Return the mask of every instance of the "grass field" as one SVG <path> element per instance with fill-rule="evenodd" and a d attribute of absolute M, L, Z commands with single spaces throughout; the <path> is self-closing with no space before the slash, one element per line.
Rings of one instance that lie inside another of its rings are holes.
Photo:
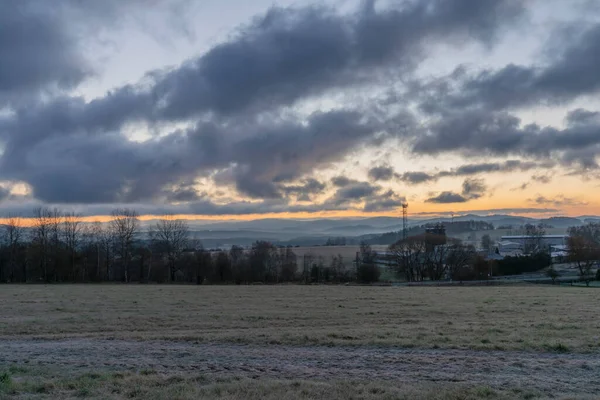
<path fill-rule="evenodd" d="M 75 396 L 159 398 L 171 389 L 177 398 L 420 398 L 426 399 L 499 398 L 545 398 L 564 386 L 548 387 L 549 382 L 559 382 L 542 374 L 558 374 L 562 365 L 577 365 L 580 382 L 564 392 L 586 398 L 585 374 L 600 374 L 600 321 L 597 317 L 600 291 L 595 288 L 544 286 L 444 288 L 433 287 L 269 286 L 42 285 L 0 287 L 2 309 L 0 329 L 0 395 L 31 395 L 49 398 Z M 503 370 L 509 386 L 481 376 L 458 383 L 450 378 L 487 361 L 491 371 Z M 518 382 L 522 368 L 533 359 L 540 380 Z M 289 357 L 276 362 L 280 370 L 258 367 L 280 356 L 271 349 L 279 349 Z M 401 366 L 410 364 L 423 372 L 409 378 Z M 455 371 L 447 371 L 447 363 L 463 365 Z M 362 357 L 361 364 L 351 364 L 355 357 Z M 140 396 L 129 396 L 136 387 Z M 207 367 L 198 374 L 198 365 Z M 564 381 L 574 383 L 575 376 Z M 379 362 L 386 367 L 379 372 Z"/>

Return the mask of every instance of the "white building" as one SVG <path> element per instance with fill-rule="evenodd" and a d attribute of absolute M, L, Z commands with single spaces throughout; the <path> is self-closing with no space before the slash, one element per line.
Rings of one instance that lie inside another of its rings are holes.
<path fill-rule="evenodd" d="M 533 238 L 527 235 L 517 235 L 515 236 L 502 236 L 500 241 L 498 244 L 500 253 L 506 255 L 512 255 L 521 254 L 525 251 L 526 243 L 539 239 L 541 246 L 548 249 L 553 248 L 566 249 L 567 243 L 568 235 L 541 235 L 543 236 Z"/>

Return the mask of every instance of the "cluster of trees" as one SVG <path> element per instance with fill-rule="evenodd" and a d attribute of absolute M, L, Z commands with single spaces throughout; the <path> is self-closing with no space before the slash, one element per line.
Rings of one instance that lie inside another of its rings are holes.
<path fill-rule="evenodd" d="M 581 281 L 584 281 L 588 286 L 591 280 L 600 279 L 600 268 L 598 268 L 600 260 L 600 223 L 592 222 L 585 225 L 573 227 L 569 228 L 568 247 L 568 261 L 577 266 Z"/>
<path fill-rule="evenodd" d="M 332 256 L 330 260 L 308 254 L 303 257 L 303 268 L 298 269 L 299 261 L 291 246 L 279 247 L 264 241 L 256 241 L 249 250 L 234 245 L 230 250 L 210 251 L 203 249 L 200 241 L 193 238 L 185 221 L 169 217 L 160 218 L 148 228 L 142 231 L 138 214 L 132 209 L 115 209 L 108 222 L 85 222 L 78 214 L 62 212 L 58 209 L 40 208 L 34 210 L 33 218 L 7 217 L 0 229 L 0 282 L 101 282 L 105 281 L 138 282 L 248 283 L 257 282 L 269 283 L 292 282 L 348 282 L 360 279 L 353 262 L 347 263 L 341 255 Z M 366 263 L 371 259 L 365 256 Z"/>
<path fill-rule="evenodd" d="M 551 258 L 547 252 L 537 251 L 529 255 L 514 257 L 507 257 L 501 260 L 490 260 L 479 254 L 473 245 L 462 244 L 460 240 L 434 235 L 425 234 L 409 237 L 394 244 L 388 248 L 392 258 L 392 268 L 398 276 L 410 282 L 429 280 L 436 280 L 449 279 L 461 281 L 472 280 L 484 280 L 494 276 L 510 275 L 538 271 L 551 265 Z M 484 238 L 483 243 L 490 249 L 491 245 L 489 237 Z"/>
<path fill-rule="evenodd" d="M 440 280 L 449 278 L 455 280 L 477 279 L 482 275 L 487 277 L 487 271 L 474 271 L 475 264 L 479 257 L 474 247 L 470 245 L 464 245 L 458 240 L 439 235 L 424 234 L 410 237 L 399 241 L 389 247 L 389 252 L 393 258 L 393 269 L 398 276 L 410 282 L 428 280 Z"/>
<path fill-rule="evenodd" d="M 29 226 L 25 226 L 24 220 L 18 217 L 8 217 L 3 227 L 0 250 L 0 281 L 16 282 L 39 281 L 49 282 L 56 281 L 76 281 L 89 279 L 122 280 L 129 281 L 133 273 L 132 259 L 142 252 L 135 244 L 139 226 L 138 215 L 131 209 L 118 209 L 113 211 L 111 221 L 106 226 L 100 223 L 84 224 L 80 216 L 74 213 L 64 213 L 57 209 L 37 208 L 33 213 Z"/>

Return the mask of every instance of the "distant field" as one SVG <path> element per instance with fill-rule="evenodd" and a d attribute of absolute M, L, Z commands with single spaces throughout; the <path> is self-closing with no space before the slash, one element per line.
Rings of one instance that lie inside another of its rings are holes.
<path fill-rule="evenodd" d="M 589 398 L 600 389 L 596 378 L 600 373 L 600 320 L 597 316 L 600 292 L 597 288 L 546 286 L 447 288 L 426 287 L 284 286 L 32 285 L 1 285 L 2 322 L 0 326 L 0 395 L 35 393 L 37 397 L 160 398 L 171 392 L 172 398 L 279 398 L 298 399 L 321 398 L 413 398 L 417 399 L 544 398 L 565 393 L 574 398 Z"/>
<path fill-rule="evenodd" d="M 332 257 L 335 256 L 342 255 L 342 256 L 346 262 L 351 263 L 356 257 L 356 253 L 360 251 L 360 246 L 356 245 L 350 245 L 346 246 L 320 246 L 302 247 L 292 248 L 295 254 L 300 257 L 310 254 L 316 257 L 323 257 L 326 265 L 330 262 Z M 388 246 L 380 245 L 375 245 L 371 248 L 377 251 L 383 251 L 387 250 Z"/>

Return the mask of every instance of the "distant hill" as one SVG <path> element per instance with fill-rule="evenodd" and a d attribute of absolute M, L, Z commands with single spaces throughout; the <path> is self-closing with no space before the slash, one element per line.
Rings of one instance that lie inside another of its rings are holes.
<path fill-rule="evenodd" d="M 542 219 L 537 222 L 552 226 L 556 228 L 568 228 L 574 226 L 578 226 L 583 224 L 583 221 L 577 218 L 567 217 L 550 217 L 552 218 Z"/>
<path fill-rule="evenodd" d="M 342 218 L 310 219 L 283 219 L 273 218 L 248 221 L 189 221 L 190 229 L 195 237 L 201 240 L 206 247 L 217 247 L 235 244 L 246 246 L 257 240 L 267 240 L 279 245 L 324 245 L 328 238 L 345 237 L 348 244 L 358 244 L 362 240 L 367 240 L 373 244 L 388 244 L 396 241 L 403 228 L 402 217 L 390 217 Z M 485 230 L 482 223 L 491 224 L 497 229 L 501 226 L 512 226 L 516 228 L 528 223 L 542 223 L 552 226 L 557 230 L 579 225 L 589 222 L 600 222 L 599 216 L 568 217 L 557 217 L 538 219 L 524 216 L 500 214 L 492 215 L 465 214 L 453 217 L 425 218 L 409 215 L 409 227 L 412 232 L 420 232 L 422 225 L 441 222 L 449 224 L 454 220 L 455 228 L 462 232 L 473 230 Z M 475 224 L 464 224 L 473 220 Z"/>

